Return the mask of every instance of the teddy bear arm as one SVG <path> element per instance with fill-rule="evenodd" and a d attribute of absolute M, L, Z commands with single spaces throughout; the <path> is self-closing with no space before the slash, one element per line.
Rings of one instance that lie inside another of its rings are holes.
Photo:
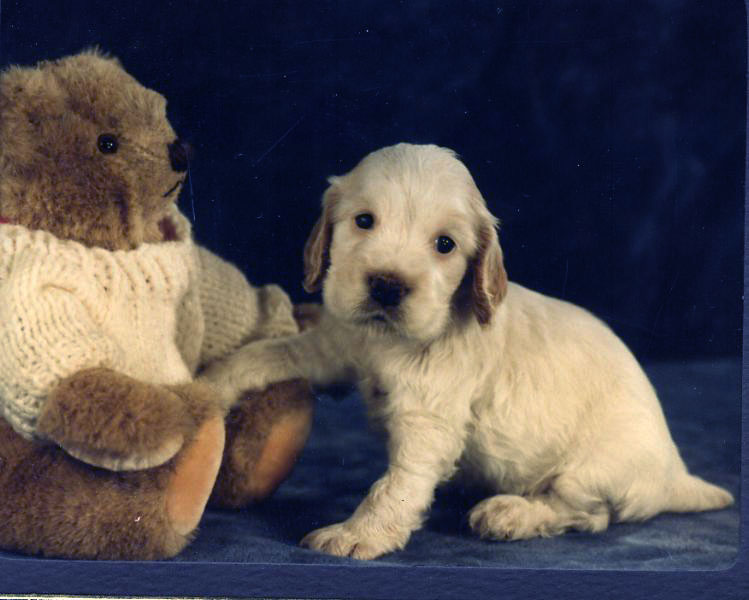
<path fill-rule="evenodd" d="M 162 386 L 148 384 L 107 368 L 99 367 L 80 371 L 60 381 L 51 391 L 40 415 L 37 425 L 38 434 L 56 443 L 73 456 L 90 464 L 114 470 L 131 470 L 147 468 L 162 464 L 174 456 L 194 429 L 194 422 L 185 410 L 183 401 L 176 393 Z"/>
<path fill-rule="evenodd" d="M 253 287 L 238 268 L 204 248 L 198 248 L 201 271 L 199 283 L 201 305 L 204 317 L 205 329 L 199 364 L 205 366 L 232 353 L 248 342 L 264 338 L 292 334 L 299 331 L 294 317 L 292 304 L 285 292 L 277 285 Z"/>
<path fill-rule="evenodd" d="M 258 339 L 288 336 L 299 333 L 300 328 L 296 316 L 296 312 L 286 292 L 276 284 L 269 284 L 258 288 L 259 303 L 263 317 Z"/>
<path fill-rule="evenodd" d="M 120 471 L 145 469 L 163 464 L 176 455 L 183 447 L 191 445 L 205 423 L 213 420 L 222 422 L 224 414 L 211 387 L 195 382 L 165 386 L 148 384 L 107 368 L 95 368 L 79 372 L 65 379 L 53 389 L 39 419 L 38 429 L 41 434 L 57 443 L 71 455 L 92 465 Z M 211 445 L 223 444 L 223 433 L 216 440 L 208 440 L 204 431 L 202 444 L 203 452 Z"/>

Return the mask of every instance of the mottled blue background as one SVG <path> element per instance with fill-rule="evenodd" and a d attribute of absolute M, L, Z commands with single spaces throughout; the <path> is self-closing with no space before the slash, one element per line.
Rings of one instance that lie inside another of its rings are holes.
<path fill-rule="evenodd" d="M 503 221 L 502 241 L 511 278 L 537 290 L 580 303 L 606 320 L 645 362 L 658 358 L 738 355 L 740 347 L 745 116 L 745 20 L 743 3 L 669 0 L 571 1 L 330 1 L 198 2 L 194 1 L 62 2 L 3 0 L 0 64 L 26 63 L 67 54 L 96 43 L 117 56 L 138 79 L 168 96 L 172 124 L 198 149 L 192 171 L 192 195 L 183 192 L 182 205 L 194 221 L 198 238 L 241 266 L 254 282 L 280 282 L 296 300 L 310 299 L 301 290 L 303 243 L 316 216 L 326 176 L 347 171 L 367 152 L 398 141 L 433 142 L 456 149 L 472 171 L 493 212 Z"/>

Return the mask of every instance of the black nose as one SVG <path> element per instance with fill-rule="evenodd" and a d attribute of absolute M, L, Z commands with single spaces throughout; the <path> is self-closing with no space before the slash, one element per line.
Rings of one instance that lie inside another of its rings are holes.
<path fill-rule="evenodd" d="M 188 143 L 177 138 L 175 141 L 167 145 L 169 157 L 172 169 L 176 172 L 186 172 L 189 166 L 189 161 L 192 156 L 192 148 Z"/>
<path fill-rule="evenodd" d="M 393 308 L 398 306 L 410 290 L 400 278 L 395 275 L 388 273 L 371 274 L 367 280 L 370 298 L 384 308 Z"/>

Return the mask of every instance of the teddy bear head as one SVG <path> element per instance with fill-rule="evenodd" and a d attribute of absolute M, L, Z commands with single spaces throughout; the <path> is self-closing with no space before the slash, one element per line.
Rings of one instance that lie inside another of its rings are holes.
<path fill-rule="evenodd" d="M 166 101 L 161 95 L 144 87 L 123 69 L 118 61 L 94 49 L 54 61 L 44 61 L 32 68 L 12 67 L 0 74 L 0 219 L 5 222 L 48 231 L 57 237 L 111 250 L 129 250 L 142 244 L 176 239 L 176 226 L 169 218 L 186 177 L 189 147 L 177 137 L 166 117 Z"/>

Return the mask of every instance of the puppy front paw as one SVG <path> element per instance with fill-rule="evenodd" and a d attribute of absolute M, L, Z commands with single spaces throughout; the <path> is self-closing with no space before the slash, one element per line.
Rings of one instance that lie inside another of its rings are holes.
<path fill-rule="evenodd" d="M 301 545 L 318 551 L 337 556 L 351 557 L 356 559 L 365 560 L 373 559 L 387 553 L 403 548 L 408 540 L 408 534 L 395 536 L 391 535 L 369 535 L 359 530 L 349 522 L 347 521 L 318 529 L 310 533 L 302 539 Z"/>

